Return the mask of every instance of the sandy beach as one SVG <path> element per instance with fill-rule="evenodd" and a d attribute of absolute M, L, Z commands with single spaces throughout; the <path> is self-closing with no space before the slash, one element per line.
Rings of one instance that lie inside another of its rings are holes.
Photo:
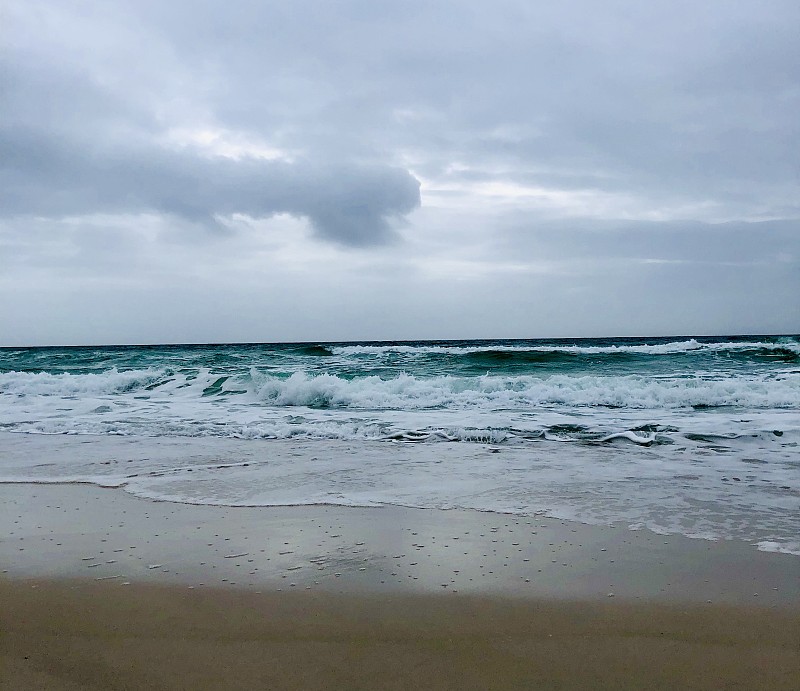
<path fill-rule="evenodd" d="M 10 527 L 0 543 L 4 688 L 337 688 L 796 688 L 800 678 L 800 570 L 796 556 L 761 552 L 746 543 L 697 540 L 551 519 L 465 511 L 317 506 L 232 508 L 154 502 L 130 496 L 123 491 L 83 485 L 6 485 L 0 487 L 3 525 Z"/>
<path fill-rule="evenodd" d="M 0 588 L 4 625 L 1 684 L 8 689 L 148 688 L 155 689 L 324 688 L 385 689 L 636 688 L 732 688 L 797 689 L 800 623 L 797 613 L 721 606 L 677 606 L 627 603 L 530 601 L 495 598 L 392 595 L 338 595 L 327 593 L 262 594 L 236 589 L 195 590 L 143 585 L 120 588 L 105 584 L 2 582 Z"/>

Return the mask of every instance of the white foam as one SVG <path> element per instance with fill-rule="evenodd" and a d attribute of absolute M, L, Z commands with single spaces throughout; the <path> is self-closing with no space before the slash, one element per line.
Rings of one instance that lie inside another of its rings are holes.
<path fill-rule="evenodd" d="M 393 353 L 402 354 L 463 355 L 485 352 L 558 352 L 572 354 L 611 354 L 624 353 L 654 355 L 666 355 L 692 352 L 765 350 L 769 351 L 786 350 L 800 354 L 800 343 L 792 339 L 784 339 L 778 343 L 770 342 L 722 342 L 702 343 L 693 338 L 685 341 L 677 341 L 663 344 L 643 345 L 583 346 L 547 345 L 509 345 L 461 346 L 423 346 L 396 344 L 392 345 L 368 345 L 336 346 L 331 349 L 334 354 L 342 356 L 372 355 L 376 356 Z"/>
<path fill-rule="evenodd" d="M 759 551 L 796 555 L 800 556 L 800 542 L 796 541 L 789 541 L 781 542 L 770 540 L 766 540 L 755 543 Z"/>
<path fill-rule="evenodd" d="M 119 371 L 115 366 L 110 369 L 96 373 L 73 374 L 69 373 L 53 374 L 45 372 L 21 372 L 13 371 L 0 373 L 0 394 L 50 396 L 64 396 L 114 394 L 140 390 L 157 382 L 165 377 L 166 369 L 139 369 Z"/>
<path fill-rule="evenodd" d="M 655 433 L 651 432 L 645 432 L 645 433 L 626 430 L 626 431 L 614 433 L 606 436 L 600 440 L 604 442 L 612 441 L 618 439 L 626 439 L 640 445 L 647 445 L 651 444 L 655 441 L 656 437 Z"/>
<path fill-rule="evenodd" d="M 764 376 L 660 378 L 635 375 L 621 376 L 578 376 L 556 375 L 543 378 L 531 376 L 487 376 L 476 378 L 465 378 L 448 376 L 418 379 L 405 374 L 388 380 L 373 376 L 349 380 L 326 374 L 313 377 L 298 371 L 286 380 L 252 371 L 256 396 L 272 405 L 348 407 L 371 409 L 415 409 L 445 407 L 527 408 L 544 405 L 589 406 L 607 406 L 625 408 L 683 408 L 695 406 L 735 406 L 753 408 L 790 408 L 800 406 L 800 375 L 789 373 L 780 377 Z"/>
<path fill-rule="evenodd" d="M 730 447 L 726 453 L 705 450 L 702 443 L 681 450 L 673 446 L 542 444 L 523 445 L 439 444 L 370 441 L 280 440 L 257 442 L 227 439 L 115 438 L 36 437 L 3 434 L 0 482 L 87 483 L 120 488 L 137 496 L 182 503 L 239 506 L 330 504 L 349 506 L 401 505 L 423 508 L 456 508 L 528 515 L 541 514 L 593 524 L 618 523 L 663 534 L 678 533 L 693 537 L 745 540 L 761 549 L 799 554 L 795 540 L 799 530 L 796 495 L 798 466 L 795 449 L 772 449 L 766 440 L 753 440 L 753 448 Z M 769 463 L 751 466 L 746 459 L 767 454 Z M 740 482 L 722 480 L 740 477 Z"/>
<path fill-rule="evenodd" d="M 389 379 L 372 376 L 349 379 L 329 374 L 314 375 L 299 371 L 288 377 L 274 376 L 253 368 L 247 374 L 229 375 L 219 387 L 209 388 L 222 376 L 204 368 L 189 374 L 162 369 L 119 370 L 113 368 L 101 373 L 63 374 L 12 372 L 0 373 L 0 424 L 5 407 L 39 406 L 34 415 L 39 422 L 49 417 L 43 403 L 35 399 L 77 397 L 86 403 L 79 412 L 97 415 L 114 410 L 115 405 L 144 406 L 140 401 L 188 401 L 221 407 L 245 402 L 267 404 L 274 407 L 297 407 L 417 410 L 443 408 L 495 410 L 499 408 L 525 411 L 533 406 L 595 407 L 600 406 L 633 409 L 668 409 L 729 406 L 755 409 L 800 408 L 800 372 L 737 374 L 697 374 L 693 376 L 644 376 L 640 375 L 606 376 L 534 375 L 466 377 L 453 376 L 419 377 L 403 373 Z"/>
<path fill-rule="evenodd" d="M 384 439 L 399 434 L 419 432 L 432 441 L 451 439 L 495 443 L 516 438 L 537 438 L 552 425 L 579 425 L 598 437 L 623 433 L 653 423 L 686 432 L 734 437 L 778 430 L 786 443 L 800 433 L 800 374 L 674 377 L 614 376 L 504 376 L 419 378 L 404 374 L 386 380 L 375 376 L 352 379 L 299 372 L 280 378 L 256 370 L 229 378 L 213 395 L 206 392 L 220 377 L 204 369 L 187 375 L 158 370 L 110 371 L 100 374 L 65 375 L 0 373 L 0 429 L 41 434 L 81 434 L 263 438 Z M 572 440 L 586 437 L 553 429 L 543 438 Z M 650 442 L 637 431 L 636 443 Z"/>

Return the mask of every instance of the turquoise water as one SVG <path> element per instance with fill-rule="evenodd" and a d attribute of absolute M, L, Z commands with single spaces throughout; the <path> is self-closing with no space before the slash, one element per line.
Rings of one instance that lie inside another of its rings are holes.
<path fill-rule="evenodd" d="M 555 431 L 588 439 L 642 427 L 662 435 L 649 441 L 667 441 L 676 411 L 717 411 L 707 430 L 690 424 L 689 433 L 734 434 L 771 431 L 770 412 L 775 412 L 777 426 L 782 413 L 800 407 L 800 342 L 797 337 L 740 337 L 730 338 L 626 339 L 427 342 L 348 344 L 344 343 L 0 349 L 0 425 L 11 431 L 170 435 L 301 436 L 380 437 L 396 434 L 442 434 L 446 437 L 501 441 L 546 434 L 552 412 L 580 421 L 559 420 Z M 736 420 L 744 410 L 763 420 L 763 429 Z M 639 425 L 618 427 L 620 416 Z"/>
<path fill-rule="evenodd" d="M 800 365 L 800 336 L 738 336 L 734 337 L 696 337 L 592 339 L 505 340 L 337 343 L 257 344 L 9 348 L 0 348 L 0 374 L 13 371 L 81 374 L 103 372 L 115 367 L 121 370 L 168 368 L 188 371 L 206 368 L 225 376 L 248 374 L 251 367 L 283 375 L 299 371 L 330 374 L 347 378 L 375 375 L 387 378 L 402 372 L 422 377 L 445 375 L 468 377 L 489 373 L 495 375 L 580 373 L 603 374 L 692 374 L 701 371 L 736 374 L 754 369 L 765 372 L 797 369 Z"/>
<path fill-rule="evenodd" d="M 0 349 L 0 432 L 48 435 L 97 435 L 135 439 L 143 457 L 134 474 L 114 475 L 111 468 L 69 457 L 45 465 L 19 458 L 0 466 L 0 481 L 85 481 L 119 485 L 143 496 L 219 504 L 332 503 L 384 503 L 552 514 L 592 522 L 622 522 L 665 532 L 746 539 L 766 547 L 800 553 L 800 340 L 797 336 L 616 339 L 80 347 Z M 224 472 L 190 468 L 174 459 L 169 467 L 154 460 L 159 443 L 190 437 L 194 444 L 212 444 L 232 467 Z M 254 444 L 271 460 L 239 467 L 233 443 L 225 446 L 226 438 Z"/>

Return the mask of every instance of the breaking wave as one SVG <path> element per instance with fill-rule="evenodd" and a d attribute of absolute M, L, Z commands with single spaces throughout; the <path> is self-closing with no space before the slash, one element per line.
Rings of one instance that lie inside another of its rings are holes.
<path fill-rule="evenodd" d="M 290 406 L 418 409 L 423 408 L 456 407 L 527 408 L 534 406 L 556 405 L 585 407 L 598 406 L 621 408 L 680 408 L 736 406 L 758 408 L 782 408 L 800 405 L 800 375 L 786 375 L 781 378 L 725 378 L 710 380 L 699 378 L 657 378 L 632 375 L 615 377 L 555 375 L 543 378 L 528 376 L 513 377 L 493 376 L 466 378 L 446 376 L 421 380 L 407 374 L 385 380 L 375 376 L 349 380 L 330 375 L 310 376 L 304 373 L 296 373 L 285 379 L 253 372 L 254 391 L 261 399 L 273 405 Z"/>
<path fill-rule="evenodd" d="M 113 368 L 102 373 L 64 374 L 13 372 L 0 373 L 0 394 L 15 396 L 123 396 L 141 393 L 151 397 L 172 396 L 211 398 L 243 394 L 266 405 L 278 407 L 304 406 L 314 408 L 392 409 L 476 408 L 525 410 L 535 406 L 601 407 L 642 409 L 711 408 L 730 406 L 753 408 L 788 408 L 800 406 L 800 373 L 790 372 L 781 375 L 662 377 L 635 375 L 613 376 L 583 376 L 555 375 L 540 377 L 530 375 L 465 377 L 445 376 L 423 378 L 402 374 L 386 379 L 375 376 L 348 378 L 342 376 L 296 372 L 290 376 L 277 376 L 252 369 L 246 374 L 220 376 L 205 370 L 189 373 L 178 373 L 168 369 L 156 369 L 121 371 Z"/>
<path fill-rule="evenodd" d="M 444 356 L 453 357 L 464 356 L 472 359 L 503 363 L 515 360 L 522 362 L 543 362 L 562 361 L 585 356 L 668 356 L 684 354 L 714 354 L 725 357 L 777 359 L 790 362 L 800 362 L 800 342 L 787 336 L 775 342 L 751 341 L 702 342 L 695 339 L 658 344 L 602 345 L 585 346 L 577 345 L 500 345 L 494 344 L 482 346 L 388 344 L 335 346 L 330 349 L 334 354 L 342 356 L 378 356 L 390 354 Z"/>
<path fill-rule="evenodd" d="M 165 384 L 173 373 L 169 369 L 147 369 L 119 371 L 114 367 L 103 372 L 78 374 L 63 373 L 53 374 L 46 372 L 21 372 L 13 371 L 0 373 L 0 394 L 55 396 L 69 396 L 129 393 Z"/>

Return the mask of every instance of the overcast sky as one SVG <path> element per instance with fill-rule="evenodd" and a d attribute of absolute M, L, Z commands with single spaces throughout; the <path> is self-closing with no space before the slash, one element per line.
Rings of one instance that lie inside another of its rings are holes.
<path fill-rule="evenodd" d="M 3 0 L 0 23 L 0 345 L 782 333 L 800 333 L 800 5 L 796 0 L 714 0 L 454 2 L 114 0 Z"/>

